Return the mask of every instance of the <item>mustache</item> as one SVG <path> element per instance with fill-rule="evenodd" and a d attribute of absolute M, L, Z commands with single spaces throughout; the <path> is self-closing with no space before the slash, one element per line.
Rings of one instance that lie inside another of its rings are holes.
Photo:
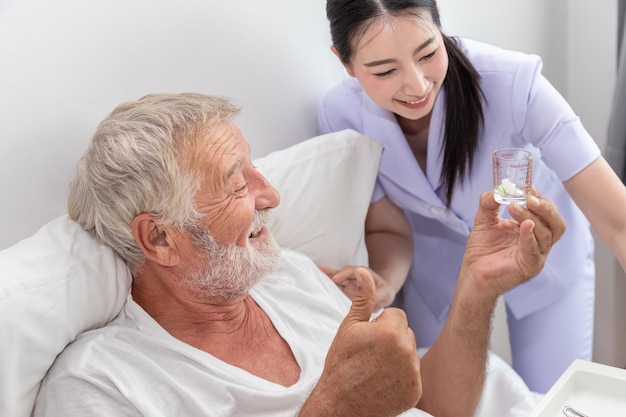
<path fill-rule="evenodd" d="M 272 209 L 266 209 L 256 210 L 253 220 L 248 232 L 251 234 L 255 231 L 259 230 L 268 222 L 270 217 L 272 213 Z"/>

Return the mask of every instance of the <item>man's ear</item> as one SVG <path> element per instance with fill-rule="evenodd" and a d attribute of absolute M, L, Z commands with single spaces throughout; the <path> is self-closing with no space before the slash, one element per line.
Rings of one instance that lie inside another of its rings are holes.
<path fill-rule="evenodd" d="M 336 56 L 342 64 L 350 76 L 354 77 L 354 74 L 352 69 L 350 65 L 344 62 L 341 58 L 335 45 L 331 45 L 331 50 Z"/>
<path fill-rule="evenodd" d="M 180 261 L 180 256 L 176 239 L 179 232 L 169 227 L 160 224 L 159 217 L 149 213 L 142 213 L 133 218 L 132 228 L 134 239 L 146 258 L 154 262 L 164 266 L 176 266 Z"/>

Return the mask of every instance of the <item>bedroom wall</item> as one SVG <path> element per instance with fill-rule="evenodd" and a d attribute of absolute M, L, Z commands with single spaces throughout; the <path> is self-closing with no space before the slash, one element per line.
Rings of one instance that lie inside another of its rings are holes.
<path fill-rule="evenodd" d="M 194 91 L 227 95 L 245 107 L 238 121 L 252 145 L 253 156 L 260 156 L 314 135 L 314 104 L 317 97 L 343 74 L 328 48 L 330 44 L 324 10 L 325 0 L 220 1 L 216 0 L 148 0 L 92 2 L 77 0 L 4 0 L 0 2 L 0 202 L 0 250 L 35 232 L 43 223 L 64 213 L 67 188 L 76 163 L 97 123 L 118 103 L 155 91 Z M 570 101 L 594 137 L 604 144 L 615 66 L 615 13 L 617 0 L 603 0 L 591 6 L 581 0 L 527 0 L 523 2 L 495 0 L 439 0 L 445 32 L 471 37 L 506 47 L 539 54 L 544 58 L 545 73 Z M 596 359 L 603 363 L 626 365 L 626 331 L 621 324 L 626 313 L 616 294 L 624 294 L 626 278 L 601 242 L 598 246 L 598 299 Z M 506 359 L 508 347 L 502 309 L 499 305 L 493 347 Z"/>
<path fill-rule="evenodd" d="M 165 0 L 114 0 L 85 2 L 81 0 L 2 0 L 0 4 L 0 217 L 0 250 L 31 234 L 47 221 L 64 213 L 67 189 L 75 164 L 99 121 L 119 103 L 158 91 L 192 91 L 229 96 L 245 108 L 237 121 L 252 145 L 253 156 L 260 156 L 315 135 L 314 103 L 319 96 L 343 74 L 330 50 L 324 0 L 275 0 L 257 1 L 185 0 L 176 2 Z"/>
<path fill-rule="evenodd" d="M 605 0 L 597 3 L 597 7 L 590 8 L 584 0 L 575 0 L 570 10 L 570 17 L 568 21 L 568 32 L 570 36 L 568 44 L 568 66 L 571 70 L 567 82 L 568 98 L 585 122 L 588 128 L 602 147 L 606 145 L 609 119 L 613 94 L 618 47 L 617 40 L 617 13 L 619 0 Z M 596 235 L 596 267 L 597 271 L 594 361 L 620 367 L 626 368 L 626 304 L 624 300 L 626 293 L 626 274 L 603 242 Z"/>

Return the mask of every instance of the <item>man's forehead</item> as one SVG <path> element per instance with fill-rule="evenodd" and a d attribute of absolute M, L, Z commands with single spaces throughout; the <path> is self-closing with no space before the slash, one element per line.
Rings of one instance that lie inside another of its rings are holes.
<path fill-rule="evenodd" d="M 237 135 L 236 127 L 228 123 L 219 123 L 221 124 L 206 126 L 198 132 L 195 143 L 196 152 L 203 157 L 209 158 L 230 152 L 227 149 L 236 147 L 237 139 L 236 141 Z"/>
<path fill-rule="evenodd" d="M 232 122 L 216 126 L 204 133 L 203 144 L 201 148 L 198 168 L 202 170 L 213 166 L 212 172 L 226 181 L 230 180 L 241 168 L 249 154 L 250 150 L 250 146 L 237 126 Z"/>

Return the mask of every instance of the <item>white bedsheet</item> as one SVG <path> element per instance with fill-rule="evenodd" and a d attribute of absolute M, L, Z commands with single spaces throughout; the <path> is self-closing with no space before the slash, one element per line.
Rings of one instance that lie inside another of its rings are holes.
<path fill-rule="evenodd" d="M 502 359 L 494 353 L 490 353 L 488 361 L 488 369 L 484 392 L 474 417 L 528 417 L 532 411 L 538 404 L 543 397 L 543 395 L 530 390 L 520 376 Z"/>
<path fill-rule="evenodd" d="M 489 352 L 487 374 L 483 394 L 476 411 L 473 417 L 528 417 L 542 399 L 544 395 L 531 391 L 519 375 L 514 371 L 512 367 L 501 358 L 493 352 Z M 419 349 L 420 356 L 423 356 L 427 349 Z M 430 414 L 421 412 L 420 416 L 430 416 Z"/>

